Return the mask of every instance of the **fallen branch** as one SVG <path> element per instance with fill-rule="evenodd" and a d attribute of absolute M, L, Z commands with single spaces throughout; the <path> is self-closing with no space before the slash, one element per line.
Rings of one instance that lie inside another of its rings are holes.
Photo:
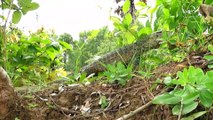
<path fill-rule="evenodd" d="M 133 111 L 131 111 L 127 114 L 126 114 L 121 117 L 115 120 L 126 120 L 130 118 L 140 112 L 145 109 L 151 105 L 152 105 L 152 100 L 147 103 L 138 108 Z M 169 89 L 166 89 L 164 90 L 159 94 L 161 94 L 167 91 Z"/>
<path fill-rule="evenodd" d="M 126 120 L 138 113 L 140 112 L 151 105 L 152 105 L 152 101 L 149 101 L 149 102 L 142 106 L 133 111 L 130 111 L 128 114 L 124 115 L 121 117 L 115 120 Z"/>

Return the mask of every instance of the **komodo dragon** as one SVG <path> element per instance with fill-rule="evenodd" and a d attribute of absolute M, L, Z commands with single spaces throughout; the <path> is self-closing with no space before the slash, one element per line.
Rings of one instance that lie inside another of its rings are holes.
<path fill-rule="evenodd" d="M 160 41 L 156 39 L 158 39 L 162 36 L 162 32 L 156 32 L 148 36 L 143 38 L 143 40 L 139 40 L 132 44 L 125 46 L 114 51 L 108 53 L 104 55 L 100 58 L 85 66 L 80 70 L 80 73 L 85 73 L 88 75 L 92 74 L 93 73 L 98 74 L 96 73 L 102 72 L 107 69 L 102 65 L 105 64 L 113 64 L 111 63 L 122 61 L 120 62 L 126 63 L 130 60 L 136 55 L 136 56 L 141 54 L 142 53 L 151 49 L 153 49 L 159 47 L 159 45 Z"/>

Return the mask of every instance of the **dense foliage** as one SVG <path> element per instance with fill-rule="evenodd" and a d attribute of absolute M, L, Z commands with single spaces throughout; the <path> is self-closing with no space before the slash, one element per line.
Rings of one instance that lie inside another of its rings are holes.
<path fill-rule="evenodd" d="M 70 34 L 66 33 L 59 36 L 52 31 L 47 31 L 43 28 L 27 36 L 20 30 L 13 25 L 20 21 L 21 17 L 29 11 L 37 9 L 40 5 L 30 0 L 17 0 L 17 5 L 10 0 L 3 0 L 0 5 L 2 10 L 9 10 L 12 15 L 12 20 L 13 24 L 7 24 L 10 17 L 0 16 L 5 24 L 0 26 L 0 48 L 1 52 L 0 57 L 0 64 L 6 68 L 12 79 L 14 86 L 35 85 L 44 85 L 48 82 L 67 77 L 71 80 L 67 83 L 72 83 L 77 81 L 71 77 L 77 75 L 81 67 L 93 61 L 102 55 L 117 48 L 133 43 L 138 40 L 143 39 L 143 37 L 157 31 L 162 31 L 163 34 L 161 46 L 157 49 L 151 50 L 135 59 L 139 67 L 136 72 L 145 77 L 149 77 L 153 69 L 162 64 L 172 61 L 182 61 L 190 52 L 198 50 L 205 50 L 211 53 L 203 58 L 209 61 L 209 68 L 212 68 L 213 52 L 211 42 L 206 41 L 204 33 L 207 35 L 212 34 L 213 30 L 211 22 L 207 21 L 204 16 L 200 15 L 199 10 L 202 0 L 156 0 L 156 7 L 151 7 L 142 2 L 138 2 L 134 3 L 135 15 L 132 14 L 132 0 L 125 0 L 122 9 L 122 17 L 118 16 L 110 16 L 115 28 L 112 32 L 106 27 L 96 30 L 84 31 L 79 34 L 79 40 L 74 40 Z M 182 72 L 178 72 L 176 80 L 170 77 L 165 79 L 164 83 L 169 86 L 179 86 L 175 90 L 155 98 L 153 103 L 160 104 L 173 104 L 173 115 L 183 115 L 189 113 L 196 108 L 199 104 L 209 110 L 212 106 L 213 95 L 212 86 L 212 70 L 205 72 L 198 68 L 190 67 Z M 135 62 L 130 61 L 130 64 L 126 66 L 119 62 L 114 65 L 105 65 L 108 70 L 98 77 L 106 77 L 108 83 L 118 83 L 124 86 L 133 75 L 134 71 L 132 67 Z M 204 2 L 209 5 L 213 4 L 210 0 Z M 197 116 L 207 113 L 206 111 L 198 114 Z M 80 76 L 80 80 L 84 79 L 86 76 Z"/>

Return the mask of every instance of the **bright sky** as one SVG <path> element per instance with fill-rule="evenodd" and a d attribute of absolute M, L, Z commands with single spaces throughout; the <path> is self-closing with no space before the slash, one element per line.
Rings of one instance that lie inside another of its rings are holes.
<path fill-rule="evenodd" d="M 98 29 L 104 26 L 112 26 L 112 24 L 110 20 L 109 20 L 111 8 L 116 5 L 115 4 L 113 0 L 32 0 L 40 4 L 40 6 L 37 10 L 29 12 L 27 15 L 23 16 L 19 24 L 18 23 L 18 27 L 27 31 L 31 30 L 34 31 L 41 27 L 42 26 L 47 29 L 54 29 L 57 35 L 58 34 L 69 33 L 75 38 L 73 39 L 78 39 L 79 32 L 86 30 Z"/>
<path fill-rule="evenodd" d="M 54 29 L 57 35 L 58 34 L 59 35 L 65 33 L 65 32 L 71 34 L 74 39 L 77 40 L 80 32 L 82 32 L 86 30 L 98 29 L 103 27 L 104 26 L 108 26 L 113 29 L 112 23 L 110 20 L 110 16 L 112 12 L 114 11 L 110 9 L 117 7 L 116 3 L 115 5 L 115 0 L 34 0 L 32 1 L 36 2 L 40 4 L 40 6 L 37 10 L 27 13 L 27 15 L 23 16 L 18 26 L 21 29 L 28 32 L 29 30 L 34 31 L 36 30 L 42 26 L 46 29 Z M 148 3 L 149 5 L 153 6 L 155 0 L 149 0 Z"/>

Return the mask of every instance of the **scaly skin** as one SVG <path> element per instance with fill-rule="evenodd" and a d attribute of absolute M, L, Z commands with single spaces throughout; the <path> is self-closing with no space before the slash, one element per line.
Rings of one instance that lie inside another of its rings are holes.
<path fill-rule="evenodd" d="M 88 75 L 92 74 L 93 73 L 97 74 L 98 72 L 102 72 L 107 69 L 102 65 L 105 64 L 110 64 L 121 61 L 122 62 L 126 63 L 130 60 L 131 60 L 134 55 L 139 55 L 151 49 L 157 48 L 159 46 L 159 42 L 161 41 L 156 40 L 162 36 L 162 32 L 157 32 L 152 34 L 147 37 L 146 36 L 143 40 L 139 40 L 134 43 L 123 47 L 114 51 L 108 53 L 104 55 L 100 58 L 85 66 L 81 69 L 80 73 L 85 73 Z"/>

